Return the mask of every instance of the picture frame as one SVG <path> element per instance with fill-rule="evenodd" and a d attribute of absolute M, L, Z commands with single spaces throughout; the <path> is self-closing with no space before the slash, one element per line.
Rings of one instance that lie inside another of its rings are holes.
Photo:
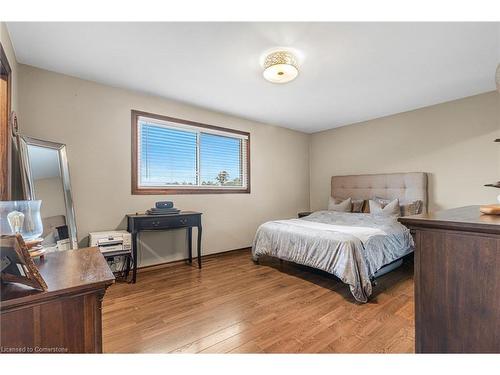
<path fill-rule="evenodd" d="M 38 290 L 47 291 L 48 289 L 46 282 L 40 274 L 29 253 L 28 248 L 21 235 L 17 234 L 15 235 L 2 235 L 0 238 L 0 261 L 1 267 L 0 278 L 2 282 L 10 282 L 23 284 Z"/>

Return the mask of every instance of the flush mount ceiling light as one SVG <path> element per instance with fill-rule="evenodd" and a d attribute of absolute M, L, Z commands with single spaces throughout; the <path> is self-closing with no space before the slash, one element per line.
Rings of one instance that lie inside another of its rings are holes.
<path fill-rule="evenodd" d="M 296 57 L 289 51 L 280 50 L 271 53 L 266 56 L 263 64 L 264 70 L 263 75 L 265 79 L 273 83 L 284 83 L 289 82 L 296 78 L 298 74 L 298 66 Z"/>

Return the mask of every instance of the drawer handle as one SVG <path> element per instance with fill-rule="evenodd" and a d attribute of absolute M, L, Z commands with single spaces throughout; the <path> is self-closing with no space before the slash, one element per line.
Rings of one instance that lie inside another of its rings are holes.
<path fill-rule="evenodd" d="M 159 226 L 160 225 L 160 221 L 154 221 L 152 222 L 153 226 Z"/>
<path fill-rule="evenodd" d="M 187 218 L 181 218 L 180 220 L 181 224 L 186 224 L 187 222 Z"/>

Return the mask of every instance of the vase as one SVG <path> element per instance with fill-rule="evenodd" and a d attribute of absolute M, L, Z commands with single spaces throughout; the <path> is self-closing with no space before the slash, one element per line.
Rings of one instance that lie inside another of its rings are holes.
<path fill-rule="evenodd" d="M 43 232 L 43 227 L 40 212 L 41 200 L 27 200 L 23 201 L 0 201 L 0 234 L 3 235 L 21 234 L 24 240 L 29 241 L 40 237 Z"/>

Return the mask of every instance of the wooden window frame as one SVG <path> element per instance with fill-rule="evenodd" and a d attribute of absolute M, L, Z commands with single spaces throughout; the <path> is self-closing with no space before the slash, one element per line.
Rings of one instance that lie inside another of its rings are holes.
<path fill-rule="evenodd" d="M 246 132 L 217 126 L 186 120 L 137 110 L 131 110 L 131 122 L 132 148 L 131 157 L 132 155 L 131 166 L 132 175 L 131 182 L 131 189 L 132 195 L 147 195 L 178 194 L 239 194 L 243 193 L 247 194 L 251 193 L 250 165 L 250 133 Z M 138 135 L 138 121 L 140 116 L 165 121 L 187 125 L 241 135 L 248 137 L 246 144 L 246 152 L 247 158 L 246 162 L 247 176 L 247 186 L 241 189 L 233 188 L 203 188 L 199 187 L 179 188 L 175 187 L 155 188 L 139 187 L 138 168 L 138 148 L 139 144 Z"/>

